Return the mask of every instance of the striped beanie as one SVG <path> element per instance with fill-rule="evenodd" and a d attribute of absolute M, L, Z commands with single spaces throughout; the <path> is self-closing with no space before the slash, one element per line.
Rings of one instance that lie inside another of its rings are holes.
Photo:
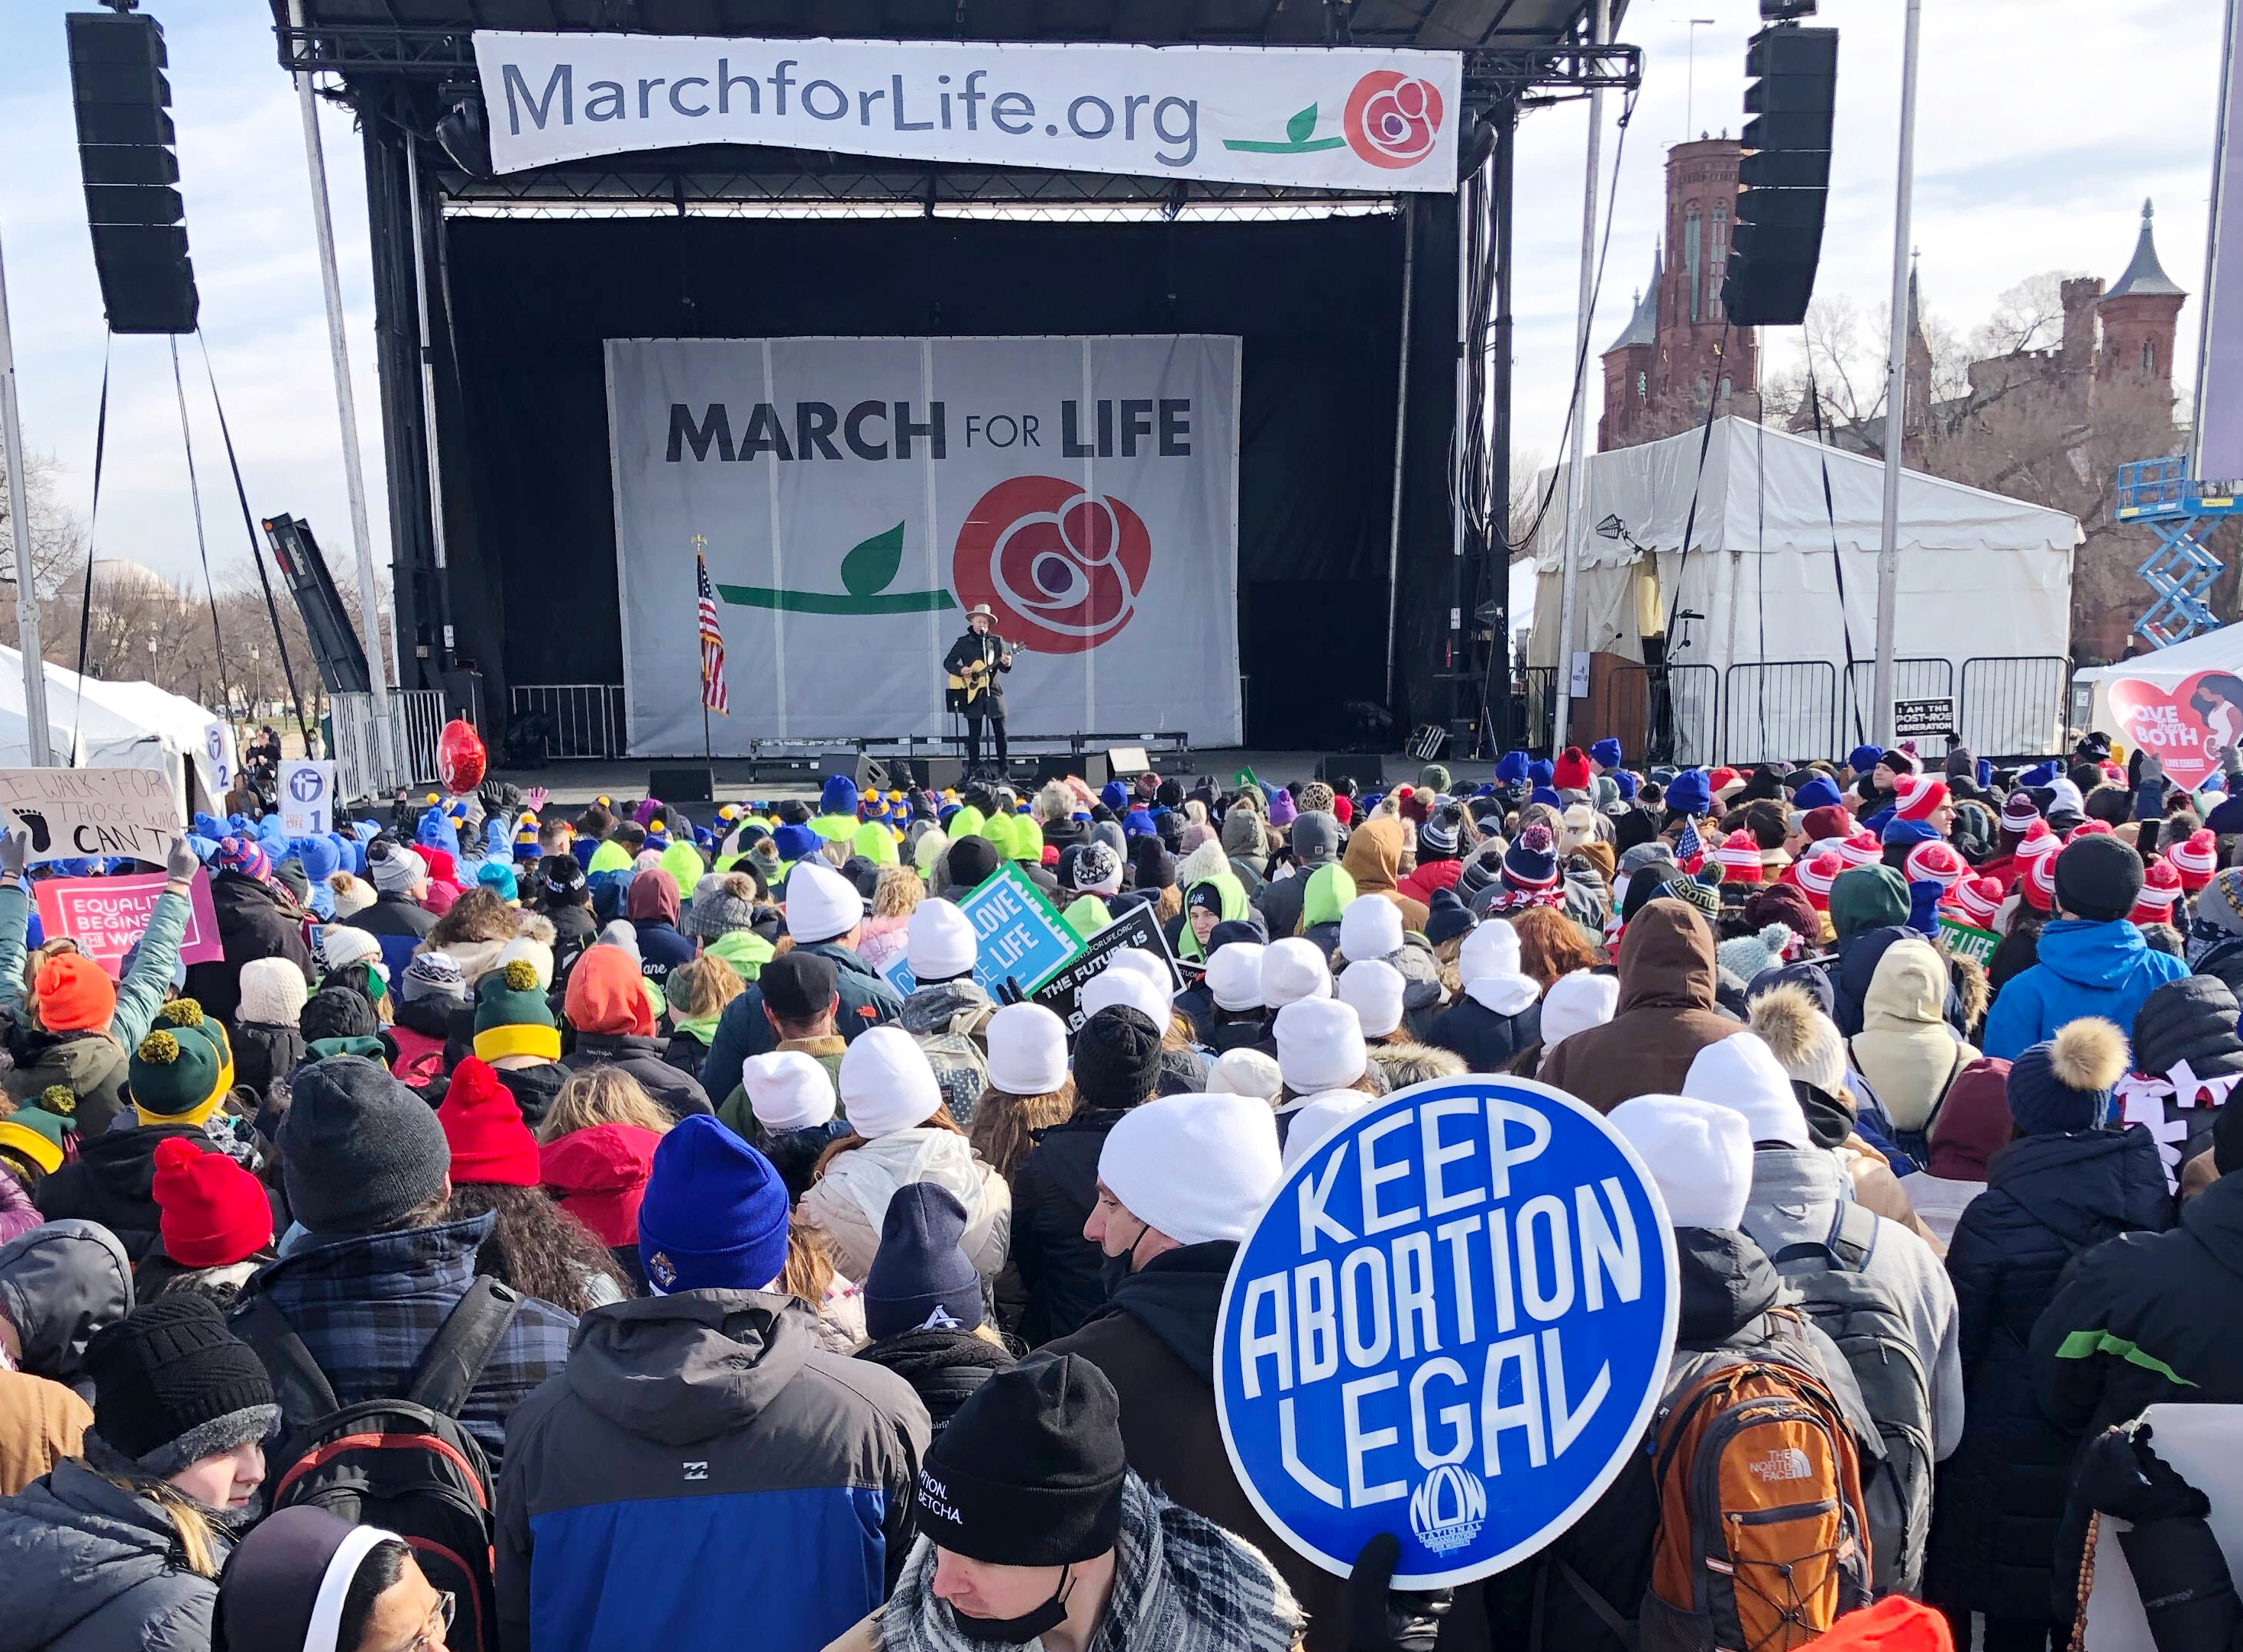
<path fill-rule="evenodd" d="M 1961 917 L 1971 925 L 1983 928 L 1991 923 L 1998 913 L 2004 893 L 2000 879 L 1990 876 L 1962 878 L 1951 891 L 1950 901 Z"/>
<path fill-rule="evenodd" d="M 2061 842 L 2044 820 L 2036 822 L 2021 841 L 2016 851 L 2016 858 L 2020 862 L 2030 862 L 2052 857 L 2061 846 Z"/>
<path fill-rule="evenodd" d="M 1714 857 L 1721 868 L 1723 881 L 1729 883 L 1758 883 L 1761 880 L 1762 867 L 1760 850 L 1757 843 L 1749 832 L 1740 829 L 1730 834 L 1721 844 Z"/>
<path fill-rule="evenodd" d="M 1883 858 L 1882 846 L 1875 834 L 1864 828 L 1840 843 L 1835 851 L 1845 869 L 1851 870 L 1880 864 Z"/>
<path fill-rule="evenodd" d="M 1899 818 L 1916 822 L 1927 822 L 1935 811 L 1950 800 L 1946 781 L 1936 776 L 1903 776 L 1896 782 L 1896 813 Z"/>
<path fill-rule="evenodd" d="M 1999 824 L 2002 830 L 2022 835 L 2028 832 L 2042 817 L 2029 792 L 2020 789 L 2011 793 L 2003 806 Z"/>
<path fill-rule="evenodd" d="M 230 870 L 260 882 L 269 881 L 271 871 L 270 858 L 255 837 L 230 836 L 220 842 L 212 859 L 212 863 L 222 870 Z"/>
<path fill-rule="evenodd" d="M 2044 914 L 2052 911 L 2055 899 L 2055 863 L 2057 857 L 2053 853 L 2043 853 L 2031 859 L 2019 886 L 2026 903 L 2035 910 Z"/>
<path fill-rule="evenodd" d="M 2184 892 L 2180 874 L 2166 856 L 2160 856 L 2150 863 L 2145 872 L 2144 883 L 2129 917 L 2135 924 L 2169 923 L 2173 920 L 2174 908 Z"/>
<path fill-rule="evenodd" d="M 1831 889 L 1838 876 L 1848 868 L 1839 851 L 1827 850 L 1808 861 L 1797 863 L 1795 869 L 1797 883 L 1817 911 L 1827 912 Z"/>
<path fill-rule="evenodd" d="M 1503 856 L 1501 876 L 1503 883 L 1514 891 L 1534 894 L 1553 888 L 1559 876 L 1553 839 L 1547 827 L 1538 823 L 1525 828 Z"/>
<path fill-rule="evenodd" d="M 1909 854 L 1904 863 L 1904 878 L 1910 883 L 1927 882 L 1937 883 L 1943 891 L 1951 890 L 1964 876 L 1967 869 L 1960 855 L 1949 843 L 1936 840 L 1920 844 Z"/>
<path fill-rule="evenodd" d="M 2208 827 L 2193 832 L 2186 840 L 2168 849 L 2166 856 L 2179 875 L 2182 890 L 2192 896 L 2201 890 L 2210 881 L 2217 869 L 2217 837 Z"/>

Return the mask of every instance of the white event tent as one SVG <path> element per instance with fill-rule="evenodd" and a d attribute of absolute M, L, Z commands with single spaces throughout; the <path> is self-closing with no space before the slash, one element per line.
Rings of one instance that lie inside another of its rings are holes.
<path fill-rule="evenodd" d="M 221 719 L 198 704 L 145 682 L 113 682 L 80 677 L 65 668 L 49 661 L 44 667 L 50 762 L 56 766 L 155 769 L 167 775 L 180 802 L 182 821 L 196 808 L 214 809 L 230 785 L 235 755 L 232 732 Z M 0 768 L 31 765 L 22 657 L 17 650 L 0 645 Z"/>
<path fill-rule="evenodd" d="M 2199 634 L 2161 649 L 2073 674 L 2075 695 L 2084 684 L 2092 692 L 2091 709 L 2085 725 L 2124 738 L 2123 721 L 2110 703 L 2110 683 L 2122 676 L 2171 690 L 2199 672 L 2224 672 L 2243 676 L 2243 621 Z"/>
<path fill-rule="evenodd" d="M 1772 755 L 1833 755 L 1833 690 L 1845 684 L 1850 655 L 1856 700 L 1867 706 L 1874 658 L 1883 467 L 1882 462 L 1736 417 L 1672 438 L 1588 457 L 1585 531 L 1577 556 L 1573 650 L 1641 662 L 1643 636 L 1661 632 L 1677 609 L 1697 616 L 1678 625 L 1670 664 L 1729 668 L 1768 662 L 1826 661 L 1834 668 L 1785 679 L 1748 671 L 1729 680 L 1761 703 L 1727 717 L 1730 762 L 1746 737 Z M 1904 674 L 1898 694 L 1959 691 L 1969 659 L 2063 656 L 2068 653 L 2072 552 L 2084 535 L 2070 514 L 1906 470 L 1899 492 L 1897 655 L 1907 661 L 1948 661 L 1949 672 Z M 1531 542 L 1536 588 L 1527 663 L 1559 665 L 1559 621 L 1568 480 L 1563 468 L 1544 473 L 1536 495 L 1552 500 Z M 1967 732 L 1984 751 L 2038 751 L 2063 723 L 2059 687 L 2046 707 L 2004 708 L 1998 729 L 1964 718 Z M 1676 702 L 1711 694 L 1712 675 L 1696 671 L 1676 680 Z"/>

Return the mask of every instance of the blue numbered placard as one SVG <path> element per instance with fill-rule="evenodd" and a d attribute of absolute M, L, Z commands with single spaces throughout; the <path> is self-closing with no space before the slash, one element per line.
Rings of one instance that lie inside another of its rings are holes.
<path fill-rule="evenodd" d="M 1677 1257 L 1663 1204 L 1641 1160 L 1595 1111 L 1571 1096 L 1527 1080 L 1477 1075 L 1419 1085 L 1385 1099 L 1311 1149 L 1287 1175 L 1242 1247 L 1225 1290 L 1217 1336 L 1216 1397 L 1226 1447 L 1246 1493 L 1279 1535 L 1317 1564 L 1344 1575 L 1368 1537 L 1391 1530 L 1401 1542 L 1394 1587 L 1427 1589 L 1483 1578 L 1533 1555 L 1583 1515 L 1636 1450 L 1661 1393 L 1678 1323 Z"/>

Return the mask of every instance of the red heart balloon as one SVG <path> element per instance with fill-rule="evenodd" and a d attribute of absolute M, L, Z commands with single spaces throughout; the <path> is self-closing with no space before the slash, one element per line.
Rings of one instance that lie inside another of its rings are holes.
<path fill-rule="evenodd" d="M 2134 677 L 2117 677 L 2109 683 L 2108 695 L 2125 742 L 2162 759 L 2168 778 L 2192 789 L 2215 770 L 2214 747 L 2243 744 L 2243 679 L 2228 672 L 2206 671 L 2194 674 L 2170 688 Z"/>
<path fill-rule="evenodd" d="M 457 795 L 473 792 L 481 785 L 486 773 L 487 749 L 474 729 L 461 719 L 455 718 L 445 725 L 440 735 L 437 749 L 438 778 L 447 791 Z"/>

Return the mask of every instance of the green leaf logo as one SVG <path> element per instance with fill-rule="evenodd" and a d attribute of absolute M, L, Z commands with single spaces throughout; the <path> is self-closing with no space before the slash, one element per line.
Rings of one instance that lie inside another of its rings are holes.
<path fill-rule="evenodd" d="M 1286 131 L 1288 141 L 1296 144 L 1304 143 L 1312 136 L 1317 124 L 1317 106 L 1313 103 L 1291 117 L 1287 124 Z"/>
<path fill-rule="evenodd" d="M 899 570 L 903 545 L 904 522 L 899 521 L 893 527 L 863 541 L 847 553 L 841 565 L 841 580 L 852 596 L 868 597 L 882 591 L 893 581 Z"/>

